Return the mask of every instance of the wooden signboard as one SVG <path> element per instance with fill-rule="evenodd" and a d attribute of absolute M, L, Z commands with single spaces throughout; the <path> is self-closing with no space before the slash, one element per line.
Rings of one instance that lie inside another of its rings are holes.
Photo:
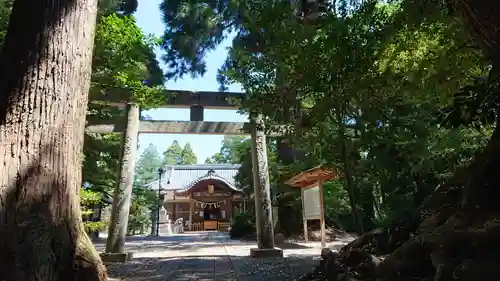
<path fill-rule="evenodd" d="M 319 220 L 321 217 L 321 213 L 320 208 L 321 210 L 320 193 L 319 187 L 317 184 L 307 188 L 302 189 L 303 214 L 303 218 L 307 220 Z"/>
<path fill-rule="evenodd" d="M 325 169 L 319 166 L 303 172 L 301 172 L 284 183 L 288 185 L 301 188 L 301 193 L 303 209 L 303 217 L 304 237 L 306 244 L 308 241 L 308 233 L 307 224 L 308 220 L 320 220 L 321 230 L 321 246 L 326 248 L 326 228 L 324 210 L 323 182 L 329 180 L 339 178 L 339 173 L 330 169 Z"/>

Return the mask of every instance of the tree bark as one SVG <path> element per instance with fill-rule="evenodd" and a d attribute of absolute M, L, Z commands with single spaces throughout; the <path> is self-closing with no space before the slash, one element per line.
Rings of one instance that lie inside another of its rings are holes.
<path fill-rule="evenodd" d="M 491 64 L 491 68 L 488 79 L 488 83 L 490 87 L 488 94 L 492 96 L 497 96 L 500 92 L 500 34 L 499 30 L 500 22 L 500 2 L 496 1 L 482 0 L 459 0 L 454 6 L 463 20 L 475 42 L 480 46 L 486 58 L 490 60 Z M 496 127 L 487 146 L 480 155 L 476 157 L 478 165 L 470 167 L 472 177 L 465 182 L 463 206 L 470 210 L 482 208 L 491 210 L 499 208 L 496 199 L 500 194 L 500 179 L 495 167 L 500 161 L 500 116 L 499 118 L 500 108 L 497 108 L 497 114 Z"/>
<path fill-rule="evenodd" d="M 2 57 L 0 79 L 0 275 L 2 281 L 39 280 L 106 280 L 105 269 L 82 225 L 79 198 L 81 184 L 81 174 L 83 134 L 90 78 L 97 0 L 43 0 L 37 1 L 17 0 L 14 5 Z"/>
<path fill-rule="evenodd" d="M 492 67 L 489 75 L 490 95 L 498 96 L 500 89 L 500 32 L 497 31 L 500 24 L 500 17 L 499 13 L 500 7 L 500 2 L 484 0 L 459 0 L 455 6 L 459 12 L 461 17 L 468 28 L 474 40 L 481 48 L 484 54 L 491 62 Z M 467 197 L 474 197 L 467 200 L 468 206 L 479 205 L 486 202 L 479 202 L 481 197 L 490 203 L 495 200 L 491 197 L 500 192 L 496 181 L 500 181 L 493 171 L 488 171 L 488 167 L 482 167 L 480 169 L 475 172 L 488 177 L 495 182 L 488 182 L 478 177 L 467 184 L 471 187 L 466 189 L 468 192 Z M 500 156 L 492 154 L 500 153 L 500 145 L 497 143 L 500 138 L 499 120 L 497 116 L 497 126 L 485 151 L 490 151 L 485 155 L 488 159 L 483 166 L 491 166 L 491 162 L 500 161 L 500 159 L 494 159 Z M 481 188 L 477 188 L 476 185 L 481 185 Z M 497 108 L 497 114 L 500 110 Z"/>
<path fill-rule="evenodd" d="M 341 156 L 343 164 L 344 173 L 344 177 L 346 182 L 346 188 L 348 195 L 349 201 L 353 216 L 354 221 L 357 223 L 360 232 L 363 233 L 364 229 L 363 223 L 360 216 L 357 204 L 353 179 L 351 172 L 349 152 L 347 148 L 344 123 L 342 119 L 342 110 L 341 106 L 338 106 L 335 113 L 335 117 L 338 124 L 338 131 L 341 144 Z"/>
<path fill-rule="evenodd" d="M 275 208 L 277 220 L 276 225 L 274 232 L 288 234 L 293 231 L 293 225 L 292 221 L 296 221 L 298 217 L 291 215 L 290 210 L 287 210 L 287 206 L 284 206 L 281 201 L 282 198 L 275 198 L 276 202 L 277 208 Z M 292 146 L 289 140 L 282 137 L 276 138 L 277 146 L 277 155 L 278 163 L 288 166 L 294 163 L 297 159 L 297 155 L 296 151 Z M 287 188 L 284 183 L 288 178 L 290 176 L 285 173 L 280 173 L 280 178 L 278 188 L 279 188 L 277 196 L 281 196 L 283 192 Z M 297 226 L 300 224 L 296 224 Z"/>
<path fill-rule="evenodd" d="M 460 0 L 456 2 L 455 7 L 469 29 L 470 33 L 480 47 L 487 58 L 491 60 L 494 64 L 499 62 L 500 56 L 499 57 L 500 51 L 499 49 L 500 45 L 500 34 L 497 29 L 500 25 L 500 17 L 498 13 L 500 9 L 500 2 L 488 0 Z"/>

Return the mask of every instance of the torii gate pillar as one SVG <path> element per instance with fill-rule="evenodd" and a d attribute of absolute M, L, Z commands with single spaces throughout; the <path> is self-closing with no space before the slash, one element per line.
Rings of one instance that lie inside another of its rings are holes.
<path fill-rule="evenodd" d="M 257 237 L 258 247 L 250 249 L 250 256 L 255 257 L 282 257 L 284 252 L 280 249 L 275 247 L 274 238 L 274 228 L 272 210 L 272 206 L 268 166 L 267 151 L 264 120 L 262 115 L 253 115 L 251 118 L 251 131 L 252 147 L 251 151 L 252 157 L 253 174 L 256 220 Z"/>
<path fill-rule="evenodd" d="M 122 138 L 122 148 L 119 171 L 119 179 L 114 190 L 113 203 L 111 213 L 111 220 L 108 231 L 108 236 L 106 246 L 106 252 L 100 256 L 105 261 L 123 261 L 131 259 L 131 253 L 124 253 L 124 247 L 127 231 L 127 227 L 133 187 L 133 182 L 135 166 L 135 161 L 138 144 L 139 118 L 140 112 L 139 107 L 133 104 L 127 104 L 126 109 L 127 122 L 125 132 Z"/>

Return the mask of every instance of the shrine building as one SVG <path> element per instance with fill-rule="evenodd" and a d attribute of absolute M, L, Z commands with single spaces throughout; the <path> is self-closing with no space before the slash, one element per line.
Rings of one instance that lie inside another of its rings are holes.
<path fill-rule="evenodd" d="M 240 165 L 230 164 L 195 164 L 193 165 L 173 165 L 164 167 L 164 171 L 162 175 L 160 185 L 157 181 L 150 184 L 151 189 L 158 190 L 160 187 L 160 192 L 163 196 L 163 209 L 160 213 L 160 225 L 164 225 L 164 221 L 177 222 L 182 222 L 185 230 L 196 231 L 208 230 L 227 231 L 234 216 L 246 210 L 246 196 L 244 192 L 235 185 L 235 177 L 238 172 Z"/>

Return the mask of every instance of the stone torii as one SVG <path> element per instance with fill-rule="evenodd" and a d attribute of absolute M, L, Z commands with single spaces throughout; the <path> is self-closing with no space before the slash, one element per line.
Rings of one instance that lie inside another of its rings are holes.
<path fill-rule="evenodd" d="M 234 135 L 250 134 L 252 141 L 252 157 L 257 236 L 257 248 L 250 249 L 250 256 L 255 257 L 283 256 L 282 250 L 275 247 L 274 236 L 274 229 L 268 166 L 266 135 L 279 136 L 290 127 L 284 126 L 277 126 L 266 130 L 263 116 L 258 114 L 250 114 L 250 122 L 204 122 L 204 109 L 236 109 L 229 99 L 243 99 L 243 93 L 213 92 L 165 91 L 165 102 L 158 108 L 190 108 L 190 121 L 163 121 L 141 120 L 139 107 L 123 99 L 124 93 L 112 92 L 99 99 L 91 102 L 105 104 L 111 106 L 125 107 L 125 116 L 112 120 L 87 120 L 86 133 L 123 133 L 119 180 L 115 189 L 108 238 L 106 245 L 106 252 L 100 256 L 106 261 L 123 261 L 131 258 L 131 253 L 124 253 L 124 248 L 132 190 L 139 133 L 197 134 L 211 134 Z"/>

